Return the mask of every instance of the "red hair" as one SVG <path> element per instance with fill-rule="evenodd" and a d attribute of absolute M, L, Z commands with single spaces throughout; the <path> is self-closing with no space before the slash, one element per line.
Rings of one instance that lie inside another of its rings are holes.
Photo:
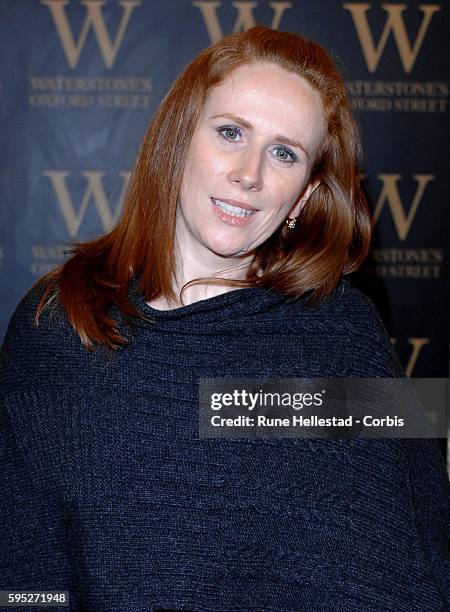
<path fill-rule="evenodd" d="M 139 289 L 148 301 L 164 296 L 169 299 L 175 299 L 172 283 L 175 273 L 174 241 L 177 204 L 188 149 L 209 89 L 219 83 L 238 67 L 245 64 L 272 63 L 307 80 L 321 96 L 327 129 L 309 178 L 321 180 L 298 217 L 297 229 L 291 231 L 284 225 L 257 249 L 244 281 L 221 281 L 239 286 L 263 286 L 295 298 L 308 293 L 312 301 L 322 299 L 336 287 L 342 274 L 357 270 L 367 253 L 370 239 L 370 223 L 368 209 L 361 191 L 358 177 L 361 149 L 358 131 L 352 115 L 341 75 L 328 53 L 317 44 L 294 34 L 257 26 L 244 32 L 230 35 L 201 52 L 176 80 L 150 122 L 132 174 L 120 221 L 112 231 L 92 241 L 75 245 L 67 262 L 38 281 L 46 280 L 46 287 L 36 313 L 36 323 L 44 310 L 57 297 L 85 347 L 91 349 L 98 343 L 115 349 L 127 342 L 120 332 L 117 323 L 108 312 L 114 304 L 126 318 L 138 315 L 128 298 L 129 282 L 134 277 L 139 279 Z"/>

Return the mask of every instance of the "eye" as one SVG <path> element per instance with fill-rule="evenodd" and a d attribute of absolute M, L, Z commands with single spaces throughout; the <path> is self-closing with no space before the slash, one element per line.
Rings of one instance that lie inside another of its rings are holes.
<path fill-rule="evenodd" d="M 291 150 L 285 146 L 280 146 L 274 149 L 276 159 L 282 162 L 296 162 L 298 158 L 296 154 Z"/>
<path fill-rule="evenodd" d="M 236 126 L 222 126 L 218 128 L 217 127 L 217 131 L 225 140 L 234 142 L 238 141 L 238 137 L 243 136 L 240 128 Z"/>

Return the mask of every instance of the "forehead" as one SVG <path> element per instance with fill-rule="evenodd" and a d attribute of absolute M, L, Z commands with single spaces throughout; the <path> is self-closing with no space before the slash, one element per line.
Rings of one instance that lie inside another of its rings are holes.
<path fill-rule="evenodd" d="M 323 138 L 325 123 L 321 98 L 320 94 L 302 77 L 273 64 L 259 63 L 261 64 L 248 64 L 238 67 L 216 86 L 209 90 L 203 114 L 209 116 L 224 113 L 234 114 L 245 119 L 255 127 L 267 130 L 273 129 L 273 133 L 282 133 L 291 138 L 298 137 L 311 147 L 317 146 Z"/>

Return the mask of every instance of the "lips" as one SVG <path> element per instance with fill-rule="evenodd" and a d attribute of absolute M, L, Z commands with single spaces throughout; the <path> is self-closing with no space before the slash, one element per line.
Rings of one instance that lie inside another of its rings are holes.
<path fill-rule="evenodd" d="M 231 199 L 217 198 L 213 198 L 211 199 L 215 202 L 220 202 L 234 207 L 252 211 L 257 211 L 258 209 L 248 204 L 235 200 Z"/>
<path fill-rule="evenodd" d="M 229 225 L 238 226 L 245 225 L 251 222 L 256 214 L 257 210 L 249 205 L 244 203 L 233 200 L 225 199 L 211 198 L 212 206 L 214 213 L 224 222 Z"/>
<path fill-rule="evenodd" d="M 233 200 L 225 199 L 211 198 L 214 205 L 218 207 L 224 212 L 231 215 L 239 217 L 247 217 L 254 214 L 257 210 L 249 205 L 244 203 Z"/>

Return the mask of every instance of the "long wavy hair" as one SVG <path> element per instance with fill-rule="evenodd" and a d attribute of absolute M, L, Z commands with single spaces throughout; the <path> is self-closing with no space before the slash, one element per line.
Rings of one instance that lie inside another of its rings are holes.
<path fill-rule="evenodd" d="M 171 300 L 176 298 L 172 287 L 175 274 L 175 227 L 178 198 L 189 146 L 209 90 L 222 81 L 235 69 L 245 64 L 271 63 L 303 77 L 321 96 L 326 124 L 326 134 L 313 165 L 311 179 L 320 179 L 320 185 L 315 189 L 298 217 L 297 229 L 291 231 L 283 224 L 272 236 L 257 248 L 244 280 L 213 281 L 240 286 L 262 286 L 295 298 L 307 294 L 312 302 L 322 299 L 336 287 L 342 275 L 357 270 L 367 254 L 370 238 L 370 221 L 367 206 L 359 184 L 361 149 L 358 130 L 350 108 L 342 78 L 331 56 L 317 44 L 297 35 L 258 26 L 244 32 L 230 35 L 201 52 L 175 81 L 150 122 L 138 155 L 130 181 L 121 219 L 113 230 L 92 241 L 76 244 L 66 262 L 43 277 L 45 288 L 36 312 L 35 322 L 56 299 L 60 302 L 70 323 L 87 349 L 102 345 L 115 349 L 128 342 L 110 312 L 111 306 L 116 306 L 125 318 L 139 316 L 129 299 L 129 285 L 132 278 L 139 279 L 138 289 L 148 301 L 164 296 Z"/>

